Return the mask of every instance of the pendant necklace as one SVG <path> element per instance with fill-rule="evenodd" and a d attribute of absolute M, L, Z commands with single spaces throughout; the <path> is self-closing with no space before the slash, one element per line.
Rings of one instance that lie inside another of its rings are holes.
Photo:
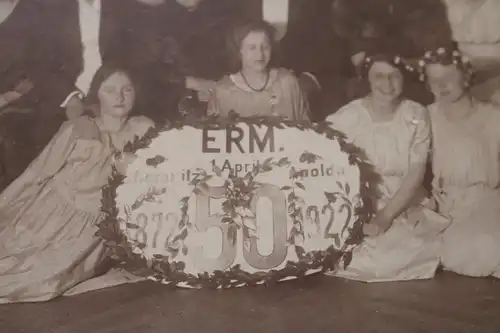
<path fill-rule="evenodd" d="M 270 72 L 267 72 L 267 74 L 265 82 L 261 89 L 257 89 L 253 88 L 249 83 L 246 78 L 242 71 L 240 71 L 240 73 L 245 83 L 252 91 L 257 92 L 261 92 L 265 90 L 266 89 L 270 79 Z"/>

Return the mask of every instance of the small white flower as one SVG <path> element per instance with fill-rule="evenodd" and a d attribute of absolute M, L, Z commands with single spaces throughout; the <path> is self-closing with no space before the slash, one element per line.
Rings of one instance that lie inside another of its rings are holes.
<path fill-rule="evenodd" d="M 425 67 L 425 63 L 426 64 L 424 60 L 420 60 L 419 59 L 418 64 L 420 67 Z"/>
<path fill-rule="evenodd" d="M 133 253 L 136 254 L 141 254 L 143 253 L 142 249 L 136 246 L 134 246 L 132 250 Z"/>
<path fill-rule="evenodd" d="M 270 101 L 270 105 L 273 106 L 277 104 L 278 102 L 278 98 L 274 93 L 271 97 Z"/>
<path fill-rule="evenodd" d="M 432 54 L 431 51 L 427 51 L 424 55 L 425 58 L 430 58 Z"/>
<path fill-rule="evenodd" d="M 460 52 L 456 50 L 454 50 L 452 54 L 453 56 L 458 57 L 460 56 Z"/>
<path fill-rule="evenodd" d="M 442 55 L 446 53 L 446 51 L 444 47 L 440 47 L 439 49 L 438 47 L 437 53 L 440 55 Z"/>
<path fill-rule="evenodd" d="M 243 225 L 248 228 L 252 235 L 255 236 L 256 236 L 255 232 L 257 231 L 256 219 L 254 218 L 246 217 L 244 218 L 243 219 Z"/>
<path fill-rule="evenodd" d="M 397 55 L 394 59 L 394 62 L 395 64 L 399 64 L 401 62 L 401 58 L 398 56 Z"/>
<path fill-rule="evenodd" d="M 239 215 L 243 217 L 255 217 L 254 213 L 249 208 L 237 207 L 235 208 L 235 212 Z"/>
<path fill-rule="evenodd" d="M 243 221 L 241 216 L 240 215 L 236 215 L 233 219 L 233 222 L 237 225 L 241 227 L 243 226 Z"/>

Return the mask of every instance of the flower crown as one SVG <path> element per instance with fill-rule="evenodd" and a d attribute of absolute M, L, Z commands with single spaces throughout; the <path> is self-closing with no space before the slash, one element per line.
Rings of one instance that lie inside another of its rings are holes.
<path fill-rule="evenodd" d="M 383 61 L 387 62 L 395 67 L 406 70 L 409 72 L 414 72 L 415 68 L 404 58 L 399 55 L 383 55 L 379 56 L 366 56 L 363 61 L 363 73 L 367 73 L 373 64 L 378 61 Z"/>
<path fill-rule="evenodd" d="M 427 51 L 424 55 L 418 62 L 418 67 L 421 81 L 425 81 L 425 66 L 429 64 L 438 64 L 449 65 L 453 64 L 457 66 L 460 70 L 470 78 L 474 75 L 474 70 L 470 60 L 467 56 L 463 55 L 458 48 L 454 47 L 441 47 L 432 51 Z"/>

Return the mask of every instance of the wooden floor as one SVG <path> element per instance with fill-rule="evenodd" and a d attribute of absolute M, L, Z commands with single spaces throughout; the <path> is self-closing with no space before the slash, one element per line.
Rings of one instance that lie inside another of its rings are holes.
<path fill-rule="evenodd" d="M 466 278 L 442 272 L 435 280 L 413 282 L 378 284 L 363 284 L 322 276 L 314 277 L 298 282 L 289 282 L 270 288 L 235 289 L 222 291 L 171 290 L 164 286 L 148 282 L 121 286 L 70 297 L 64 297 L 48 303 L 0 306 L 0 332 L 5 333 L 199 333 L 293 333 L 297 332 L 316 333 L 366 333 L 370 332 L 399 333 L 433 332 L 440 333 L 500 333 L 500 280 Z"/>

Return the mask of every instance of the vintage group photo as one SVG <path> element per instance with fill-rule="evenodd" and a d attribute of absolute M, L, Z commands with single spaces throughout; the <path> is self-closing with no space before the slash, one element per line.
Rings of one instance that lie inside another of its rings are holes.
<path fill-rule="evenodd" d="M 0 305 L 0 332 L 303 332 L 465 332 L 499 332 L 500 267 L 500 0 L 0 0 Z"/>

